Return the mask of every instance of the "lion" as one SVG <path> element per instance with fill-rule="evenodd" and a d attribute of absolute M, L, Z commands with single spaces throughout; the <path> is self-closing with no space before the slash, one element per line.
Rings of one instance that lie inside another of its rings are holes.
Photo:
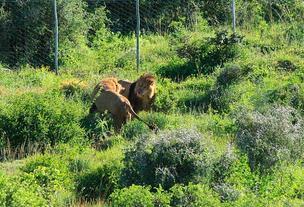
<path fill-rule="evenodd" d="M 146 111 L 150 109 L 153 102 L 154 102 L 156 94 L 156 79 L 153 75 L 149 74 L 143 74 L 139 79 L 134 82 L 133 83 L 127 80 L 119 80 L 118 83 L 125 89 L 120 92 L 123 96 L 127 97 L 131 104 L 131 105 L 136 113 L 143 110 Z"/>
<path fill-rule="evenodd" d="M 113 77 L 109 77 L 109 78 L 102 79 L 95 87 L 93 91 L 91 96 L 91 100 L 94 101 L 95 96 L 102 90 L 108 90 L 113 91 L 119 93 L 123 93 L 123 92 L 125 89 L 119 84 L 117 79 Z"/>
<path fill-rule="evenodd" d="M 133 109 L 128 99 L 117 92 L 110 90 L 104 90 L 100 92 L 100 93 L 95 99 L 91 107 L 90 112 L 91 113 L 98 111 L 98 112 L 102 113 L 106 111 L 110 112 L 114 120 L 114 125 L 117 132 L 121 129 L 122 125 L 129 121 L 133 118 L 135 118 L 141 121 L 147 125 L 151 130 L 158 130 L 156 126 L 155 125 L 151 125 L 139 117 Z"/>

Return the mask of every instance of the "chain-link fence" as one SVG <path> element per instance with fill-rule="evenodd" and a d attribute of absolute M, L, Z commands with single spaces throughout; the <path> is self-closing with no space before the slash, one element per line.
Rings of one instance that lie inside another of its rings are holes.
<path fill-rule="evenodd" d="M 199 22 L 202 18 L 212 25 L 224 26 L 232 28 L 232 25 L 247 25 L 254 26 L 257 22 L 266 21 L 289 21 L 296 12 L 290 10 L 303 6 L 300 0 L 292 0 L 287 2 L 280 0 L 276 1 L 260 0 L 247 1 L 243 0 L 237 0 L 234 11 L 236 11 L 236 22 L 232 17 L 232 0 L 227 1 L 223 0 L 216 1 L 212 0 L 139 0 L 140 30 L 141 35 L 148 35 L 152 34 L 165 35 L 172 33 L 178 27 L 183 27 L 189 30 L 193 29 Z M 27 64 L 34 66 L 40 66 L 45 65 L 54 68 L 55 35 L 54 6 L 54 0 L 0 0 L 0 63 L 6 65 L 11 68 L 18 67 Z M 94 38 L 102 33 L 102 28 L 113 34 L 118 34 L 121 36 L 135 36 L 138 20 L 136 12 L 136 4 L 137 0 L 57 0 L 57 10 L 59 25 L 59 65 L 64 65 L 66 59 L 70 57 L 69 52 L 77 50 L 80 44 L 84 44 L 89 48 L 94 47 Z M 136 61 L 136 57 L 134 53 L 134 62 Z M 303 16 L 302 12 L 299 16 Z"/>

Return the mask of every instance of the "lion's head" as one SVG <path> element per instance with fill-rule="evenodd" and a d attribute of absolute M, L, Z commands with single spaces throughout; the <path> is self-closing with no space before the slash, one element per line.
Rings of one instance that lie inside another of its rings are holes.
<path fill-rule="evenodd" d="M 140 77 L 136 82 L 136 84 L 134 90 L 135 95 L 140 99 L 145 100 L 147 99 L 150 100 L 153 98 L 156 92 L 156 79 L 153 75 L 149 74 L 145 74 L 141 76 Z"/>

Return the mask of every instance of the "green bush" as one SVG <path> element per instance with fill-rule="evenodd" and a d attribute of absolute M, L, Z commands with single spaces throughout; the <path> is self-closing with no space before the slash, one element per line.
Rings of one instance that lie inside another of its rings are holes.
<path fill-rule="evenodd" d="M 8 194 L 7 190 L 8 192 L 8 183 L 7 179 L 1 171 L 0 174 L 0 206 L 7 206 L 7 201 L 6 199 Z"/>
<path fill-rule="evenodd" d="M 150 191 L 150 188 L 141 186 L 134 185 L 130 186 L 130 187 L 117 190 L 112 193 L 110 197 L 111 201 L 112 201 L 111 206 L 116 207 L 123 207 L 121 206 L 128 207 L 135 207 L 133 206 L 140 207 L 152 207 L 154 206 L 153 201 L 153 195 Z"/>
<path fill-rule="evenodd" d="M 82 105 L 76 102 L 64 100 L 65 99 L 56 93 L 40 94 L 29 93 L 19 96 L 11 97 L 8 102 L 5 108 L 0 108 L 0 133 L 4 141 L 8 141 L 12 147 L 20 146 L 25 143 L 37 143 L 43 146 L 50 144 L 53 145 L 60 142 L 67 142 L 73 139 L 80 139 L 84 137 L 84 132 L 79 123 L 81 117 L 83 113 Z"/>
<path fill-rule="evenodd" d="M 227 62 L 234 59 L 238 54 L 239 50 L 237 45 L 242 41 L 242 37 L 235 34 L 229 35 L 227 31 L 221 31 L 216 33 L 215 37 L 211 38 L 207 40 L 202 40 L 189 43 L 191 44 L 185 43 L 180 49 L 179 47 L 177 51 L 180 56 L 188 59 L 191 65 L 195 66 L 195 74 L 209 74 L 213 72 L 217 66 L 221 67 Z"/>
<path fill-rule="evenodd" d="M 304 176 L 303 175 L 304 169 L 302 165 L 300 164 L 293 165 L 287 164 L 288 165 L 283 165 L 282 167 L 275 171 L 273 175 L 270 177 L 262 190 L 262 195 L 269 199 L 287 198 L 288 200 L 295 198 L 302 199 L 303 201 L 304 195 L 304 188 L 302 184 L 304 180 Z"/>
<path fill-rule="evenodd" d="M 114 125 L 113 120 L 109 113 L 99 114 L 101 113 L 91 113 L 81 119 L 81 126 L 84 130 L 85 128 L 85 133 L 87 138 L 92 141 L 92 143 L 96 145 L 100 145 L 101 149 L 103 147 L 108 147 L 106 146 L 110 143 L 107 143 L 107 138 L 114 133 Z"/>
<path fill-rule="evenodd" d="M 155 100 L 152 106 L 153 111 L 162 112 L 171 112 L 175 110 L 176 108 L 176 104 L 177 104 L 175 99 L 176 99 L 174 92 L 175 92 L 176 88 L 175 84 L 167 79 L 166 79 L 159 81 L 157 88 L 157 92 Z"/>
<path fill-rule="evenodd" d="M 31 206 L 36 207 L 44 207 L 48 206 L 48 204 L 47 200 L 43 198 L 42 194 L 40 194 L 41 188 L 35 183 L 29 186 L 28 185 L 21 182 L 19 182 L 19 180 L 15 178 L 9 178 L 5 176 L 0 172 L 0 206 L 23 207 Z"/>
<path fill-rule="evenodd" d="M 221 205 L 220 201 L 212 191 L 206 186 L 202 184 L 194 184 L 190 183 L 190 184 L 186 186 L 178 185 L 173 186 L 170 190 L 171 196 L 171 201 L 170 205 L 173 206 L 186 207 L 191 206 L 195 207 L 208 206 L 212 206 L 216 207 Z"/>
<path fill-rule="evenodd" d="M 76 191 L 79 198 L 87 200 L 94 200 L 100 198 L 107 198 L 114 190 L 118 188 L 120 179 L 121 173 L 123 166 L 122 162 L 118 159 L 112 159 L 95 169 L 86 172 L 77 178 L 77 184 Z"/>
<path fill-rule="evenodd" d="M 156 188 L 160 183 L 164 189 L 168 189 L 176 183 L 186 183 L 200 179 L 208 175 L 211 157 L 209 153 L 211 148 L 207 146 L 206 141 L 201 134 L 194 130 L 188 130 L 184 129 L 182 130 L 164 132 L 152 137 L 144 138 L 139 139 L 135 145 L 126 152 L 124 160 L 125 165 L 124 174 L 122 181 L 127 185 L 135 184 L 150 185 Z"/>
<path fill-rule="evenodd" d="M 134 140 L 139 137 L 145 135 L 149 134 L 150 130 L 143 122 L 136 120 L 134 121 L 128 122 L 123 128 L 123 137 L 127 138 L 129 140 Z"/>
<path fill-rule="evenodd" d="M 40 196 L 38 192 L 33 192 L 33 186 L 25 186 L 27 187 L 21 186 L 17 186 L 16 185 L 15 190 L 11 196 L 9 206 L 14 207 L 26 207 L 30 206 L 35 207 L 45 207 L 49 206 L 50 203 L 42 197 Z"/>
<path fill-rule="evenodd" d="M 221 72 L 217 78 L 216 83 L 219 86 L 225 87 L 237 82 L 242 78 L 242 76 L 248 73 L 249 68 L 245 69 L 247 70 L 241 68 L 239 65 L 228 65 L 224 67 L 224 68 Z"/>
<path fill-rule="evenodd" d="M 274 103 L 283 105 L 290 106 L 297 109 L 303 109 L 304 105 L 304 99 L 303 88 L 302 84 L 292 83 L 287 83 L 289 84 L 279 86 L 273 89 L 266 91 L 263 98 L 267 101 L 265 102 L 273 104 Z"/>
<path fill-rule="evenodd" d="M 228 147 L 228 151 L 226 152 L 218 158 L 218 160 L 214 162 L 213 167 L 212 178 L 211 180 L 214 186 L 215 185 L 220 184 L 224 182 L 226 178 L 231 172 L 231 170 L 232 166 L 237 159 L 237 157 L 235 153 L 230 149 Z"/>
<path fill-rule="evenodd" d="M 238 126 L 237 139 L 237 144 L 240 149 L 247 154 L 250 165 L 252 170 L 260 169 L 261 171 L 268 170 L 275 165 L 281 162 L 286 161 L 290 162 L 299 159 L 303 156 L 304 144 L 303 139 L 304 135 L 303 126 L 303 120 L 296 110 L 286 107 L 279 106 L 269 108 L 268 110 L 262 113 L 255 111 L 251 113 L 241 112 L 237 121 Z"/>
<path fill-rule="evenodd" d="M 47 188 L 54 188 L 59 184 L 61 184 L 66 187 L 69 187 L 69 182 L 71 178 L 68 174 L 68 169 L 66 165 L 66 163 L 60 161 L 62 161 L 59 157 L 55 157 L 51 155 L 46 155 L 42 156 L 39 156 L 31 159 L 27 164 L 20 169 L 23 173 L 22 177 L 32 176 L 35 180 L 35 184 L 36 183 Z M 26 181 L 26 179 L 23 180 Z"/>
<path fill-rule="evenodd" d="M 123 136 L 129 140 L 136 140 L 134 139 L 148 134 L 152 131 L 145 125 L 145 124 L 137 120 L 130 122 L 128 122 L 123 128 Z M 165 116 L 160 113 L 153 113 L 151 114 L 147 114 L 146 118 L 145 118 L 148 123 L 150 124 L 154 124 L 160 129 L 164 129 L 167 124 L 168 121 Z"/>

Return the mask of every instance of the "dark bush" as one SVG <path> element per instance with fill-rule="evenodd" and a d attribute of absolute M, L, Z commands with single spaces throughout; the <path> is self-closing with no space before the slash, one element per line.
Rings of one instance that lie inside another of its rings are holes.
<path fill-rule="evenodd" d="M 130 122 L 123 126 L 123 137 L 124 137 L 129 140 L 134 140 L 138 137 L 148 134 L 150 131 L 150 129 L 143 123 L 137 120 Z"/>
<path fill-rule="evenodd" d="M 274 89 L 266 92 L 264 100 L 265 100 L 269 103 L 276 103 L 278 104 L 290 106 L 297 109 L 303 109 L 304 105 L 304 96 L 301 91 L 301 85 L 297 84 L 286 84 L 288 85 L 278 86 L 279 87 Z"/>
<path fill-rule="evenodd" d="M 126 152 L 124 160 L 125 166 L 124 172 L 122 180 L 125 185 L 137 184 L 144 185 L 150 185 L 156 188 L 160 183 L 164 189 L 168 189 L 176 183 L 184 183 L 193 182 L 196 180 L 200 179 L 208 174 L 210 165 L 210 153 L 209 155 L 210 148 L 207 146 L 206 141 L 201 134 L 194 130 L 187 130 L 186 129 L 168 132 L 164 132 L 156 136 L 148 137 L 139 139 L 137 143 Z"/>
<path fill-rule="evenodd" d="M 81 118 L 80 124 L 81 122 L 81 127 L 86 130 L 85 131 L 86 137 L 90 140 L 91 140 L 92 144 L 98 146 L 102 148 L 107 148 L 110 143 L 108 142 L 107 138 L 112 135 L 113 135 L 114 131 L 114 125 L 113 120 L 110 114 L 108 113 L 102 113 L 104 114 L 96 113 L 90 113 L 82 119 Z"/>
<path fill-rule="evenodd" d="M 237 82 L 238 81 L 242 78 L 241 77 L 247 73 L 249 69 L 243 70 L 240 66 L 236 65 L 229 65 L 225 67 L 224 68 L 217 78 L 217 82 L 216 80 L 217 85 L 225 87 Z"/>
<path fill-rule="evenodd" d="M 206 41 L 197 42 L 191 43 L 185 43 L 182 47 L 177 49 L 178 53 L 180 57 L 184 57 L 188 59 L 190 65 L 194 65 L 195 67 L 196 74 L 209 74 L 213 72 L 215 68 L 219 66 L 223 67 L 224 63 L 234 59 L 238 53 L 238 44 L 242 41 L 243 37 L 233 34 L 229 35 L 227 31 L 221 31 L 216 33 L 216 36 Z"/>
<path fill-rule="evenodd" d="M 162 67 L 157 70 L 157 75 L 164 78 L 168 78 L 172 80 L 173 81 L 179 82 L 184 80 L 188 77 L 192 75 L 199 74 L 195 65 L 189 62 L 186 62 L 182 61 L 178 62 L 174 61 L 165 66 Z"/>
<path fill-rule="evenodd" d="M 215 191 L 219 194 L 221 201 L 230 202 L 236 201 L 239 198 L 240 192 L 233 188 L 234 187 L 227 184 L 223 183 L 220 184 L 218 184 L 213 187 Z"/>
<path fill-rule="evenodd" d="M 287 71 L 291 72 L 296 70 L 297 68 L 297 67 L 294 63 L 289 60 L 279 60 L 276 65 L 276 68 L 280 70 Z"/>
<path fill-rule="evenodd" d="M 91 171 L 85 173 L 78 178 L 77 179 L 77 185 L 76 189 L 78 197 L 85 200 L 94 200 L 100 198 L 107 198 L 119 185 L 119 180 L 121 172 L 123 166 L 120 160 L 112 160 L 108 162 L 97 168 Z"/>
<path fill-rule="evenodd" d="M 251 169 L 254 170 L 259 169 L 262 171 L 268 170 L 277 164 L 284 161 L 290 162 L 299 159 L 303 156 L 304 146 L 304 140 L 303 119 L 294 108 L 278 106 L 276 107 L 272 107 L 263 113 L 256 111 L 248 113 L 243 111 L 239 114 L 237 122 L 238 127 L 237 138 L 237 144 L 240 149 L 247 154 Z"/>
<path fill-rule="evenodd" d="M 228 151 L 226 152 L 221 156 L 219 158 L 213 165 L 213 170 L 212 177 L 211 181 L 213 185 L 217 185 L 223 183 L 224 183 L 225 179 L 230 173 L 232 165 L 233 165 L 237 158 L 235 154 L 229 146 Z"/>
<path fill-rule="evenodd" d="M 28 142 L 34 143 L 38 143 L 44 146 L 49 144 L 53 145 L 60 142 L 66 142 L 70 140 L 83 138 L 84 132 L 79 123 L 81 117 L 83 113 L 82 105 L 75 102 L 64 100 L 65 99 L 56 93 L 40 94 L 28 93 L 20 96 L 12 97 L 9 101 L 6 108 L 0 108 L 0 133 L 5 141 L 9 141 L 11 146 L 16 147 Z"/>

